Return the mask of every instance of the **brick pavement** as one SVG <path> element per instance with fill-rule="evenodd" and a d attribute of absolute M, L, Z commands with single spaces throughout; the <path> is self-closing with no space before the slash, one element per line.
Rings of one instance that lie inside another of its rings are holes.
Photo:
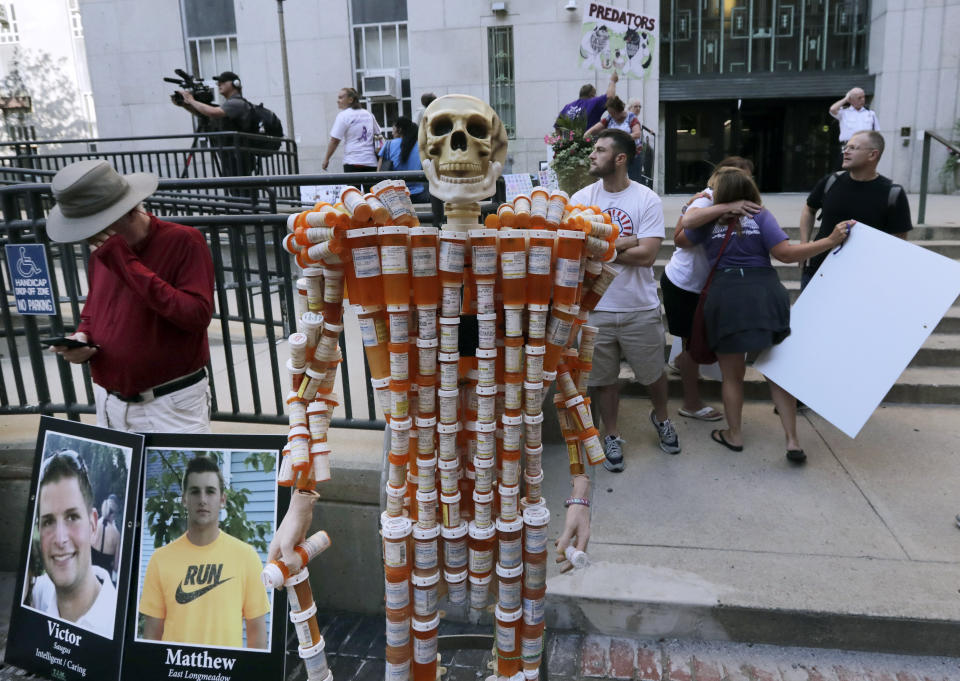
<path fill-rule="evenodd" d="M 620 679 L 634 681 L 960 681 L 960 658 L 924 657 L 865 652 L 687 640 L 658 640 L 548 631 L 546 647 L 549 681 L 587 681 L 595 679 Z M 378 681 L 383 678 L 385 637 L 382 617 L 342 613 L 317 613 L 334 681 Z M 490 675 L 491 652 L 482 650 L 459 650 L 442 654 L 442 664 L 447 670 L 444 681 L 478 681 Z M 303 665 L 296 653 L 296 636 L 288 637 L 287 681 L 304 681 L 306 677 Z M 490 634 L 490 627 L 443 621 L 439 634 Z M 14 667 L 0 663 L 0 681 L 39 679 Z"/>
<path fill-rule="evenodd" d="M 960 658 L 924 657 L 864 652 L 686 640 L 656 640 L 548 631 L 546 647 L 549 681 L 575 681 L 597 679 L 621 679 L 635 681 L 960 681 Z M 335 681 L 376 681 L 383 678 L 383 618 L 351 615 L 325 615 L 321 624 Z M 473 681 L 483 679 L 491 673 L 486 665 L 492 658 L 489 651 L 463 650 L 442 655 L 442 663 L 447 669 L 446 681 Z M 440 635 L 466 633 L 490 634 L 490 628 L 443 621 Z M 289 667 L 288 681 L 304 681 L 303 667 Z"/>

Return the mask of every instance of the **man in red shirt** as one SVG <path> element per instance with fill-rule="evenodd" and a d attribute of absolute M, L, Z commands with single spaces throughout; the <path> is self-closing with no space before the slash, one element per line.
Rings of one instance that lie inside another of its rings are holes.
<path fill-rule="evenodd" d="M 93 251 L 88 266 L 89 290 L 77 332 L 70 337 L 90 345 L 76 348 L 56 346 L 52 349 L 72 363 L 89 362 L 94 383 L 98 425 L 115 429 L 148 432 L 209 432 L 210 391 L 205 368 L 209 358 L 207 331 L 213 312 L 213 264 L 204 236 L 195 229 L 163 221 L 144 211 L 142 201 L 155 191 L 159 179 L 149 172 L 120 176 L 105 160 L 80 161 L 60 170 L 52 180 L 52 191 L 57 203 L 48 216 L 47 229 L 50 239 L 60 242 L 87 241 Z"/>

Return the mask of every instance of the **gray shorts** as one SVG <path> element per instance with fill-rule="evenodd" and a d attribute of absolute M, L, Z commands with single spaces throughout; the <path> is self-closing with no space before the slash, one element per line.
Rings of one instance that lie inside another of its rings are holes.
<path fill-rule="evenodd" d="M 593 387 L 612 385 L 618 381 L 621 354 L 625 357 L 635 373 L 638 382 L 644 385 L 651 385 L 663 374 L 665 363 L 665 335 L 659 307 L 651 310 L 628 312 L 609 312 L 595 311 L 590 313 L 589 323 L 599 329 L 594 350 L 593 365 L 588 384 Z"/>

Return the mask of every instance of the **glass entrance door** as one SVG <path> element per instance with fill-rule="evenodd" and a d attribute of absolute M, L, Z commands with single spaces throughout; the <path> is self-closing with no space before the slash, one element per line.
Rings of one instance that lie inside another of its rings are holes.
<path fill-rule="evenodd" d="M 765 100 L 725 100 L 670 102 L 666 103 L 665 184 L 667 193 L 693 193 L 703 188 L 715 164 L 728 155 L 739 155 L 750 159 L 755 165 L 755 178 L 762 192 L 808 192 L 819 178 L 831 171 L 831 153 L 838 146 L 836 124 L 827 112 L 832 100 L 810 99 L 786 100 Z"/>

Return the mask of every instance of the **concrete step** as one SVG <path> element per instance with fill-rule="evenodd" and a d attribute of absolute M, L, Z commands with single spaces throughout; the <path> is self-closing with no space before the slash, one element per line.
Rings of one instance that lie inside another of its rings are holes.
<path fill-rule="evenodd" d="M 773 265 L 776 269 L 779 279 L 786 289 L 790 297 L 791 304 L 795 303 L 801 292 L 800 287 L 800 270 L 796 264 L 784 264 L 773 261 Z M 658 283 L 661 279 L 667 260 L 658 259 L 654 265 L 654 277 Z M 947 325 L 943 329 L 960 328 L 954 326 L 954 318 L 949 321 L 941 321 Z M 658 295 L 662 302 L 662 293 L 658 284 Z M 960 296 L 955 301 L 954 306 L 960 306 Z M 955 317 L 960 313 L 948 312 L 948 315 Z M 951 312 L 956 307 L 950 307 Z M 955 320 L 960 324 L 960 319 Z"/>
<path fill-rule="evenodd" d="M 910 362 L 909 367 L 914 368 L 933 368 L 937 367 L 944 368 L 960 368 L 960 334 L 935 332 L 929 336 Z M 665 347 L 665 356 L 669 357 L 673 341 L 673 337 L 667 332 Z"/>
<path fill-rule="evenodd" d="M 915 225 L 909 234 L 909 241 L 950 240 L 960 240 L 960 225 Z M 800 238 L 800 231 L 795 219 L 791 218 L 788 222 L 780 222 L 780 227 L 787 233 L 790 238 L 795 240 Z M 667 237 L 671 238 L 676 223 L 675 219 L 671 221 L 668 216 L 665 221 Z"/>
<path fill-rule="evenodd" d="M 885 403 L 960 405 L 960 365 L 955 364 L 945 366 L 939 359 L 935 365 L 926 364 L 930 359 L 923 347 L 917 357 L 925 357 L 916 364 L 912 363 L 901 375 L 884 398 Z M 769 389 L 763 375 L 751 367 L 747 367 L 744 385 L 744 397 L 748 400 L 770 400 Z M 646 388 L 633 380 L 632 371 L 625 365 L 620 377 L 621 388 L 624 394 L 630 396 L 647 396 Z M 700 392 L 704 399 L 719 403 L 721 399 L 721 384 L 719 380 L 705 379 L 700 382 Z M 678 374 L 668 370 L 669 389 L 671 398 L 682 398 L 682 385 Z"/>
<path fill-rule="evenodd" d="M 924 240 L 914 239 L 911 234 L 911 242 L 944 256 L 955 259 L 960 259 L 960 238 L 956 239 L 936 239 Z M 658 254 L 658 259 L 668 260 L 675 249 L 674 243 L 671 238 L 667 238 L 661 244 Z M 798 234 L 790 235 L 792 240 L 796 241 L 800 238 Z M 960 237 L 960 230 L 956 236 Z"/>

